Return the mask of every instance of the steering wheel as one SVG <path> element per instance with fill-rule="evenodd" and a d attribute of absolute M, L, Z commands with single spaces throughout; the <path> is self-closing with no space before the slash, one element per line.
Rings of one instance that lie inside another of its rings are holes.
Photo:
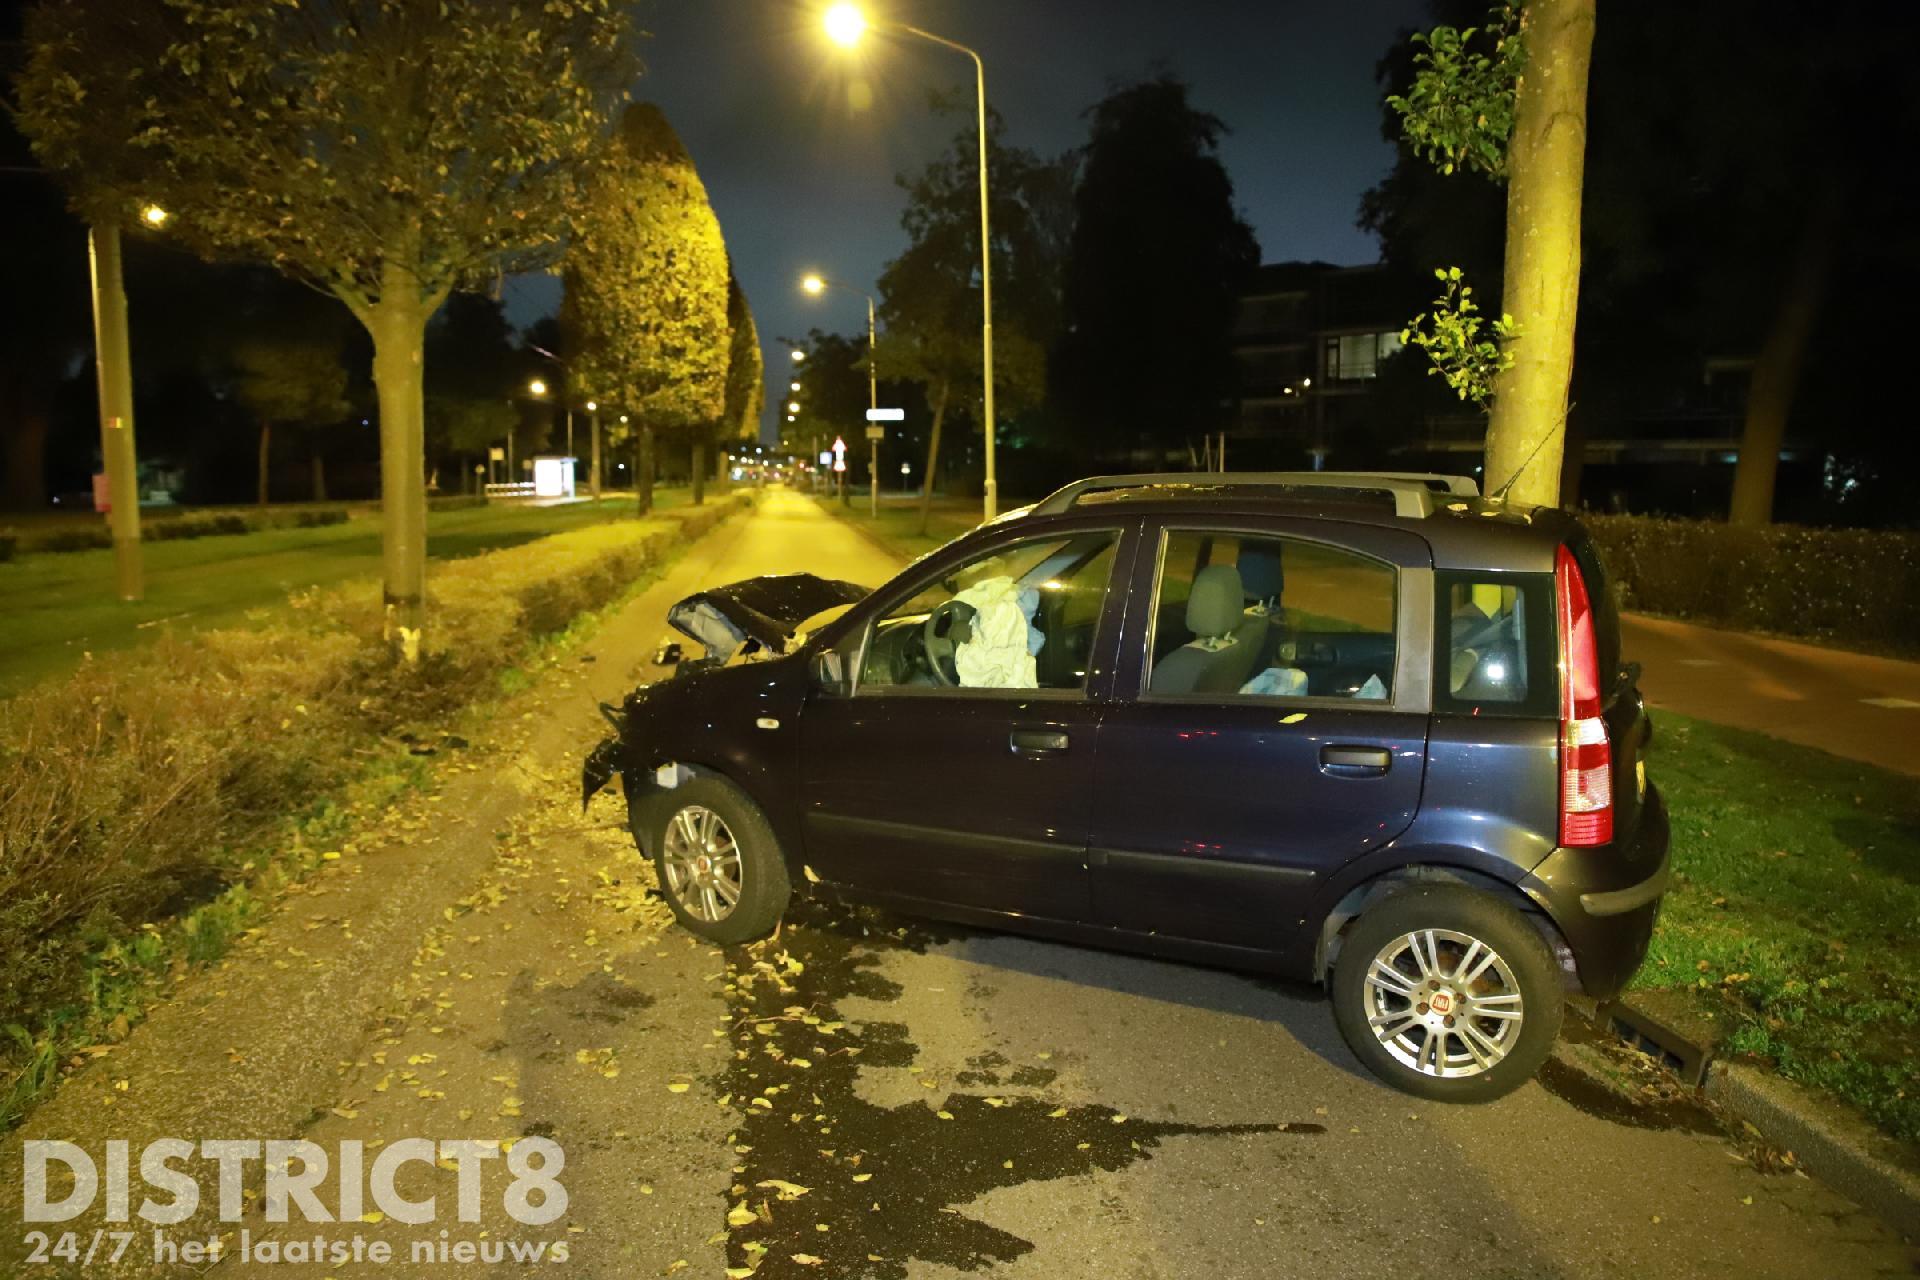
<path fill-rule="evenodd" d="M 923 650 L 930 673 L 936 684 L 946 687 L 960 687 L 960 680 L 954 660 L 955 648 L 971 638 L 972 622 L 976 614 L 974 607 L 957 599 L 949 599 L 936 606 L 929 612 L 922 629 Z"/>

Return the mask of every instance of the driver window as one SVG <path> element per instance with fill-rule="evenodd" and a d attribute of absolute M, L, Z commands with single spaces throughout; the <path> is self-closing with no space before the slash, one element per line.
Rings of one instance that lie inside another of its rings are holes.
<path fill-rule="evenodd" d="M 906 689 L 1084 689 L 1094 639 L 1109 586 L 1117 538 L 1113 531 L 1098 531 L 1016 544 L 998 549 L 929 583 L 874 623 L 867 639 L 858 687 L 862 693 Z"/>

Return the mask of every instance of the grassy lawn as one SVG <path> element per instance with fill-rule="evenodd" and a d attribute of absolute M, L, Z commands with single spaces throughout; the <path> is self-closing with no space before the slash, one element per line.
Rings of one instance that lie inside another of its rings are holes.
<path fill-rule="evenodd" d="M 251 610 L 280 603 L 293 591 L 380 574 L 380 532 L 377 518 L 359 518 L 340 525 L 144 544 L 146 599 L 134 605 L 114 600 L 111 550 L 26 554 L 0 567 L 0 697 L 76 666 L 83 654 L 132 647 L 151 637 L 161 625 L 197 629 L 236 624 Z M 631 495 L 553 507 L 491 506 L 429 513 L 429 555 L 436 560 L 456 559 L 627 516 L 634 510 Z M 686 490 L 659 490 L 656 504 L 664 509 L 686 502 Z"/>
<path fill-rule="evenodd" d="M 1684 991 L 1726 1031 L 1721 1052 L 1762 1055 L 1790 1078 L 1849 1100 L 1898 1138 L 1920 1140 L 1920 1061 L 1915 1058 L 1915 1033 L 1920 1024 L 1920 797 L 1911 779 L 1746 731 L 1659 712 L 1649 770 L 1672 810 L 1676 885 L 1665 903 L 1651 953 L 1635 982 L 1636 987 Z"/>
<path fill-rule="evenodd" d="M 883 498 L 877 518 L 868 514 L 868 500 L 864 495 L 855 494 L 849 507 L 825 496 L 817 498 L 824 510 L 838 517 L 869 530 L 884 544 L 906 559 L 916 558 L 947 543 L 976 527 L 981 520 L 981 506 L 977 499 L 935 497 L 925 534 L 920 533 L 920 505 L 917 497 L 909 499 L 894 495 Z"/>

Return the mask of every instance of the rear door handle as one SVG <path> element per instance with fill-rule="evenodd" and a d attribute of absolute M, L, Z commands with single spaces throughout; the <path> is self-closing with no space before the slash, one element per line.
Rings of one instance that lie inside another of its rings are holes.
<path fill-rule="evenodd" d="M 1057 730 L 1017 729 L 1010 734 L 1009 742 L 1010 748 L 1015 754 L 1037 756 L 1063 754 L 1070 749 L 1070 737 L 1066 732 Z"/>
<path fill-rule="evenodd" d="M 1387 749 L 1379 747 L 1344 745 L 1328 745 L 1321 748 L 1319 756 L 1323 771 L 1342 776 L 1363 776 L 1383 774 L 1389 769 L 1391 754 Z"/>

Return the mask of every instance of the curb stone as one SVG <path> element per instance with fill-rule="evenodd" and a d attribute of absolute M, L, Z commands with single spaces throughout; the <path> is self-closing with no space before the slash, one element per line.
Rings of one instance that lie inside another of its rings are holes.
<path fill-rule="evenodd" d="M 1920 1162 L 1906 1145 L 1882 1134 L 1846 1105 L 1821 1096 L 1766 1069 L 1745 1063 L 1713 1059 L 1713 1045 L 1688 1044 L 1678 1047 L 1706 1059 L 1705 1080 L 1698 1092 L 1718 1108 L 1775 1147 L 1791 1152 L 1798 1166 L 1880 1218 L 1910 1239 L 1920 1239 Z M 1605 1072 L 1605 1058 L 1590 1047 L 1564 1040 L 1555 1047 L 1554 1059 L 1598 1085 L 1628 1097 Z M 1595 1038 L 1612 1041 L 1613 1033 L 1595 1021 L 1595 1010 L 1570 1003 L 1569 1013 L 1590 1023 Z M 1643 1052 L 1641 1056 L 1675 1079 L 1672 1070 Z M 1619 1003 L 1644 1014 L 1629 1000 Z"/>

